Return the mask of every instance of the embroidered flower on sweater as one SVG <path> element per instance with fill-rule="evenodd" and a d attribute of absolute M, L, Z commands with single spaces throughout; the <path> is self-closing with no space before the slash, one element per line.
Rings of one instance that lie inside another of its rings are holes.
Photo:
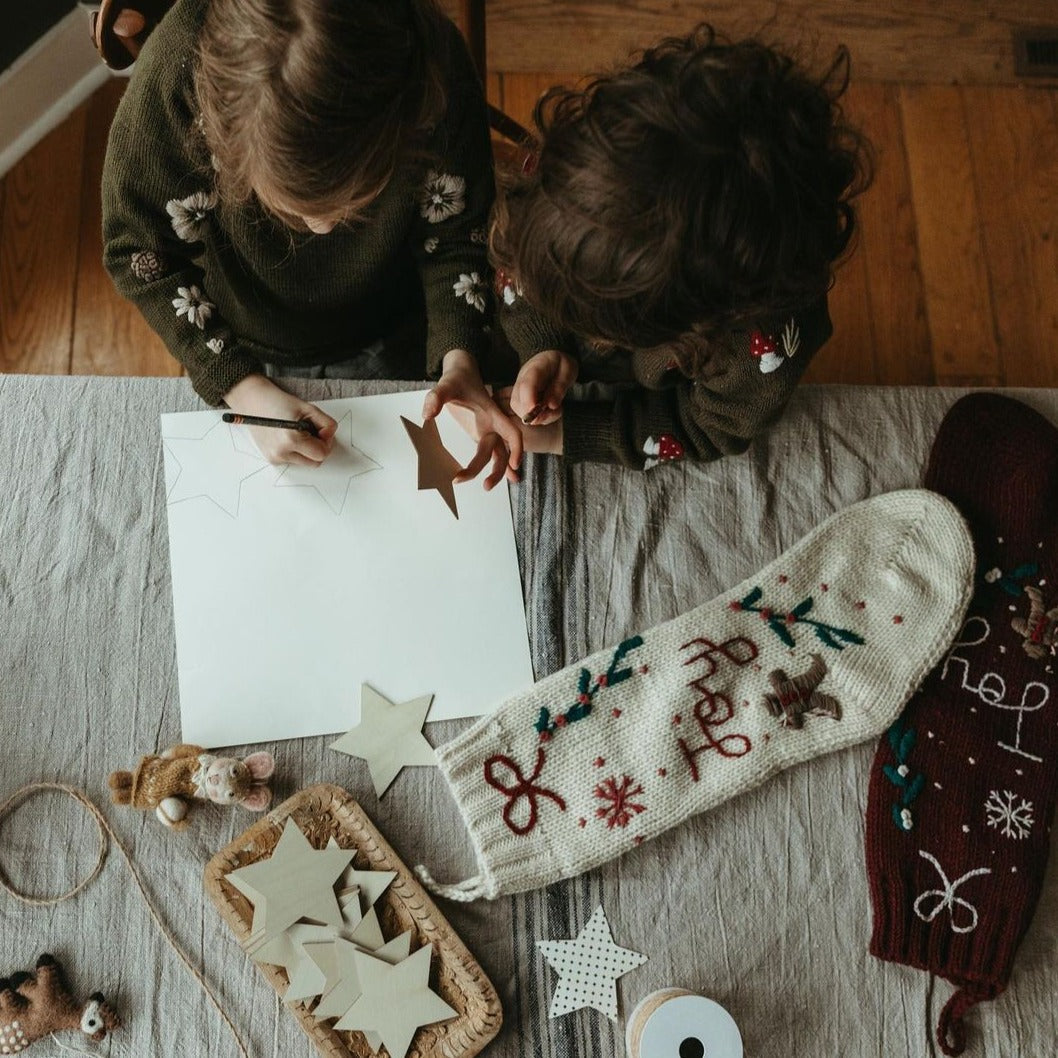
<path fill-rule="evenodd" d="M 220 356 L 223 352 L 226 344 L 222 338 L 215 337 L 207 340 L 205 344 L 213 354 Z"/>
<path fill-rule="evenodd" d="M 217 197 L 215 193 L 197 192 L 183 199 L 171 199 L 166 204 L 166 210 L 170 217 L 173 229 L 179 238 L 186 242 L 200 241 L 207 231 L 209 214 L 217 205 Z"/>
<path fill-rule="evenodd" d="M 162 253 L 151 250 L 133 252 L 130 261 L 130 268 L 134 275 L 143 282 L 148 283 L 162 278 L 169 273 L 170 269 L 168 261 Z"/>
<path fill-rule="evenodd" d="M 463 212 L 465 208 L 465 181 L 462 177 L 431 170 L 427 174 L 426 180 L 420 196 L 420 209 L 422 217 L 430 223 L 439 223 Z"/>
<path fill-rule="evenodd" d="M 476 271 L 469 274 L 461 273 L 458 280 L 452 287 L 457 298 L 463 297 L 468 304 L 474 307 L 480 312 L 484 313 L 486 306 L 485 298 L 486 288 L 478 273 Z"/>
<path fill-rule="evenodd" d="M 188 322 L 202 329 L 211 316 L 215 306 L 204 298 L 201 290 L 197 286 L 193 285 L 189 287 L 178 287 L 178 297 L 171 300 L 178 317 L 186 315 Z"/>
<path fill-rule="evenodd" d="M 431 236 L 424 241 L 424 251 L 428 254 L 433 254 L 437 249 L 439 245 L 439 240 L 436 236 Z"/>

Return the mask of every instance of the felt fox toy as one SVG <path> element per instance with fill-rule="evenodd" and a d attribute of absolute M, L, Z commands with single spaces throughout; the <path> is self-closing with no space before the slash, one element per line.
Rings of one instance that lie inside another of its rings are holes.
<path fill-rule="evenodd" d="M 265 811 L 271 802 L 271 791 L 266 782 L 274 772 L 274 758 L 264 751 L 252 754 L 241 761 L 235 758 L 218 757 L 195 745 L 179 744 L 158 755 L 143 756 L 134 771 L 115 771 L 108 778 L 113 802 L 145 810 L 153 809 L 162 823 L 175 829 L 187 827 L 186 817 L 192 800 L 207 800 L 222 804 L 238 804 L 252 811 Z"/>
<path fill-rule="evenodd" d="M 75 1002 L 70 992 L 59 964 L 50 954 L 42 954 L 37 961 L 35 974 L 19 973 L 0 980 L 0 1054 L 17 1054 L 39 1039 L 61 1030 L 80 1030 L 92 1041 L 101 1041 L 108 1033 L 120 1027 L 120 1020 L 101 993 L 95 993 L 81 1005 Z"/>

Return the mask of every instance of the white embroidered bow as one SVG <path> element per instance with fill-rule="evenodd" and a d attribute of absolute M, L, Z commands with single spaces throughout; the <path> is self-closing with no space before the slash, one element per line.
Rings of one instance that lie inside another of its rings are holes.
<path fill-rule="evenodd" d="M 914 902 L 913 909 L 918 918 L 928 923 L 933 921 L 942 910 L 948 909 L 951 920 L 951 929 L 956 933 L 967 933 L 975 929 L 978 923 L 978 913 L 976 908 L 968 901 L 955 895 L 957 889 L 969 879 L 975 876 L 993 873 L 989 868 L 977 868 L 966 873 L 953 882 L 949 880 L 936 858 L 923 850 L 919 850 L 919 855 L 932 863 L 941 879 L 943 888 L 926 890 Z M 969 925 L 961 926 L 956 924 L 956 904 L 970 911 L 971 919 Z M 929 912 L 924 914 L 920 907 L 927 899 L 938 898 L 937 902 Z"/>

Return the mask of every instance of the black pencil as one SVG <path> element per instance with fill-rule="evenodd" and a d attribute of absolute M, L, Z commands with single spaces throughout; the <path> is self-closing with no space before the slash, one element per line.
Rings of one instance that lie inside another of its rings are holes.
<path fill-rule="evenodd" d="M 226 412 L 222 416 L 222 420 L 226 423 L 254 426 L 258 426 L 293 430 L 308 433 L 315 437 L 318 433 L 317 427 L 309 419 L 288 420 Z"/>

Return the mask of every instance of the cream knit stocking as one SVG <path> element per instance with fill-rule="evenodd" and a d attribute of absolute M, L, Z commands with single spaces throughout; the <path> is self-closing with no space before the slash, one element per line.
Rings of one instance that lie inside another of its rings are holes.
<path fill-rule="evenodd" d="M 872 498 L 836 514 L 758 574 L 711 602 L 548 677 L 437 750 L 440 766 L 462 811 L 476 849 L 481 875 L 455 886 L 437 886 L 422 867 L 419 874 L 441 895 L 466 900 L 531 889 L 589 870 L 800 762 L 873 738 L 886 729 L 950 643 L 962 619 L 972 587 L 973 553 L 969 531 L 951 503 L 926 490 L 909 490 Z"/>

